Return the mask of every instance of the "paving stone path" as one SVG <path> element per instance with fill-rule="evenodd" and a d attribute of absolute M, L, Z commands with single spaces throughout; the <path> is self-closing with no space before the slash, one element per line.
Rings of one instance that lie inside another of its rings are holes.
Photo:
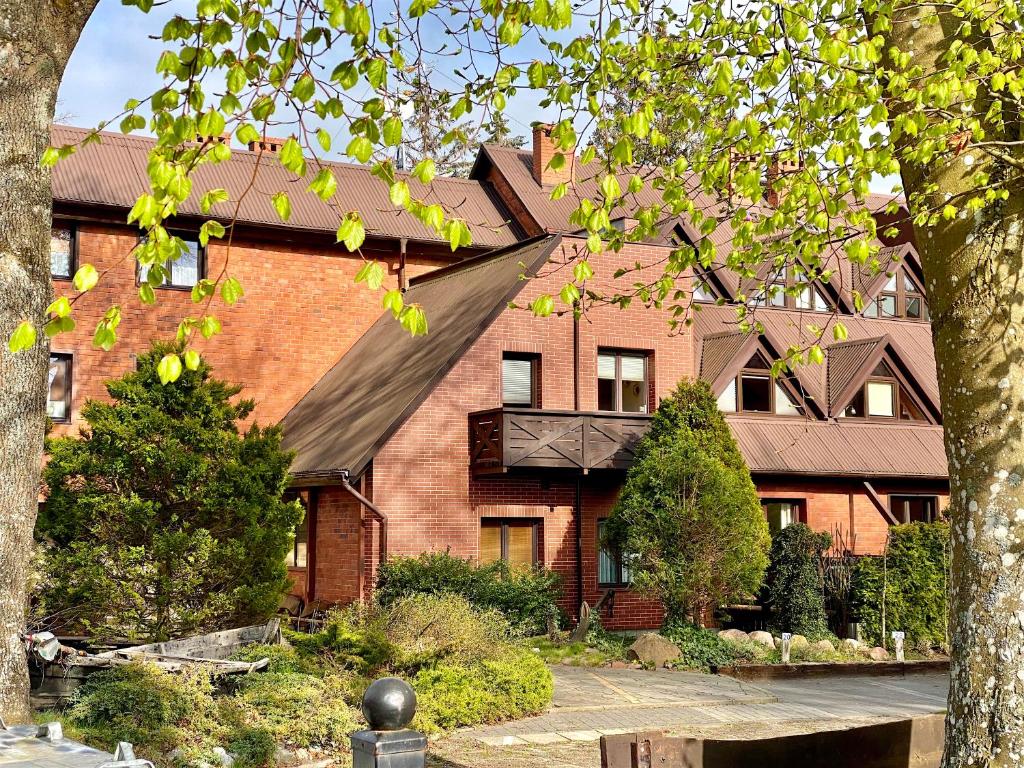
<path fill-rule="evenodd" d="M 6 730 L 0 729 L 0 768 L 94 768 L 102 763 L 112 759 L 112 755 L 69 740 L 53 743 L 36 738 L 37 727 L 29 725 L 11 726 Z"/>
<path fill-rule="evenodd" d="M 555 692 L 551 711 L 532 718 L 465 731 L 465 735 L 491 746 L 538 745 L 594 741 L 602 735 L 647 729 L 666 730 L 684 726 L 755 723 L 763 724 L 811 721 L 862 721 L 868 718 L 897 718 L 943 711 L 949 682 L 945 674 L 916 674 L 903 677 L 841 677 L 782 681 L 752 684 L 725 677 L 682 672 L 554 666 Z"/>

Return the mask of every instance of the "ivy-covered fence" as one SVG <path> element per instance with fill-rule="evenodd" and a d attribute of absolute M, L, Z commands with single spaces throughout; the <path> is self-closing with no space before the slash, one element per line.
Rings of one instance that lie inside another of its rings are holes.
<path fill-rule="evenodd" d="M 906 632 L 906 647 L 921 651 L 936 648 L 948 649 L 948 615 L 947 592 L 949 568 L 949 526 L 946 522 L 902 524 L 891 529 L 885 551 L 882 556 L 860 558 L 854 569 L 852 588 L 852 604 L 855 617 L 860 623 L 862 633 L 868 642 L 891 647 L 891 632 L 895 630 Z"/>

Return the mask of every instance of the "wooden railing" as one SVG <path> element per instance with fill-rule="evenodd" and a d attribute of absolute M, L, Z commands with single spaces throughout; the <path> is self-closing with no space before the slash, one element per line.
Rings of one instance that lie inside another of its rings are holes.
<path fill-rule="evenodd" d="M 470 466 L 476 475 L 504 472 L 519 468 L 559 468 L 581 470 L 588 473 L 591 469 L 627 469 L 634 459 L 636 444 L 649 427 L 651 417 L 647 414 L 566 411 L 519 408 L 498 408 L 469 414 L 469 436 Z"/>

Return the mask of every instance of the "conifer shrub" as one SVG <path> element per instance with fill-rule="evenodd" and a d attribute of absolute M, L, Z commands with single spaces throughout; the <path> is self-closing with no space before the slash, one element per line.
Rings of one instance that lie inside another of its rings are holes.
<path fill-rule="evenodd" d="M 855 619 L 860 622 L 862 634 L 872 643 L 892 647 L 891 632 L 895 630 L 906 632 L 905 648 L 923 652 L 933 649 L 948 650 L 947 624 L 948 620 L 949 524 L 945 522 L 901 524 L 890 529 L 885 556 L 861 558 L 854 567 L 851 600 Z M 883 634 L 883 613 L 885 630 Z"/>
<path fill-rule="evenodd" d="M 761 586 L 770 542 L 766 520 L 747 467 L 707 383 L 685 381 L 659 405 L 648 433 L 640 442 L 620 497 L 607 523 L 607 544 L 626 555 L 635 589 L 664 603 L 669 622 L 699 621 L 719 604 L 750 599 Z"/>
<path fill-rule="evenodd" d="M 816 532 L 803 523 L 792 523 L 774 534 L 762 600 L 769 611 L 769 626 L 774 633 L 786 632 L 803 635 L 811 640 L 826 639 L 830 637 L 824 602 L 824 590 L 821 571 L 821 559 L 823 552 L 831 546 L 830 534 Z"/>
<path fill-rule="evenodd" d="M 43 474 L 49 492 L 38 519 L 35 535 L 42 545 L 45 575 L 39 583 L 37 613 L 72 617 L 62 630 L 143 641 L 156 641 L 264 621 L 274 613 L 288 584 L 284 561 L 294 527 L 303 515 L 298 503 L 282 501 L 292 454 L 281 448 L 281 429 L 276 426 L 239 428 L 255 407 L 252 400 L 236 399 L 242 388 L 216 379 L 204 361 L 194 370 L 185 369 L 176 382 L 161 384 L 157 368 L 162 356 L 178 347 L 159 344 L 138 358 L 137 369 L 105 385 L 112 402 L 89 401 L 81 411 L 86 425 L 78 437 L 63 437 L 47 441 L 48 460 Z"/>

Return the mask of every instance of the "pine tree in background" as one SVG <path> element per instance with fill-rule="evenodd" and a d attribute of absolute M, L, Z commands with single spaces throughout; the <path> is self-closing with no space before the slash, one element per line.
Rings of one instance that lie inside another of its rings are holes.
<path fill-rule="evenodd" d="M 281 449 L 281 430 L 277 427 L 238 429 L 254 408 L 253 400 L 234 399 L 242 388 L 213 378 L 209 367 L 200 361 L 196 370 L 184 369 L 176 382 L 161 385 L 158 363 L 174 347 L 159 344 L 138 359 L 138 369 L 106 384 L 112 402 L 89 401 L 81 412 L 88 425 L 79 436 L 48 440 L 49 461 L 43 475 L 50 494 L 37 522 L 36 535 L 43 549 L 39 612 L 71 622 L 60 627 L 99 636 L 155 641 L 192 633 L 227 628 L 265 619 L 275 611 L 287 586 L 285 558 L 293 530 L 303 514 L 297 503 L 283 501 L 291 455 Z"/>
<path fill-rule="evenodd" d="M 627 555 L 635 589 L 661 601 L 666 609 L 666 624 L 688 619 L 699 624 L 714 608 L 731 601 L 749 598 L 759 590 L 767 562 L 769 539 L 767 523 L 747 467 L 706 382 L 683 382 L 657 409 L 650 430 L 638 446 L 638 456 L 628 473 L 626 483 L 608 522 L 608 543 Z"/>

